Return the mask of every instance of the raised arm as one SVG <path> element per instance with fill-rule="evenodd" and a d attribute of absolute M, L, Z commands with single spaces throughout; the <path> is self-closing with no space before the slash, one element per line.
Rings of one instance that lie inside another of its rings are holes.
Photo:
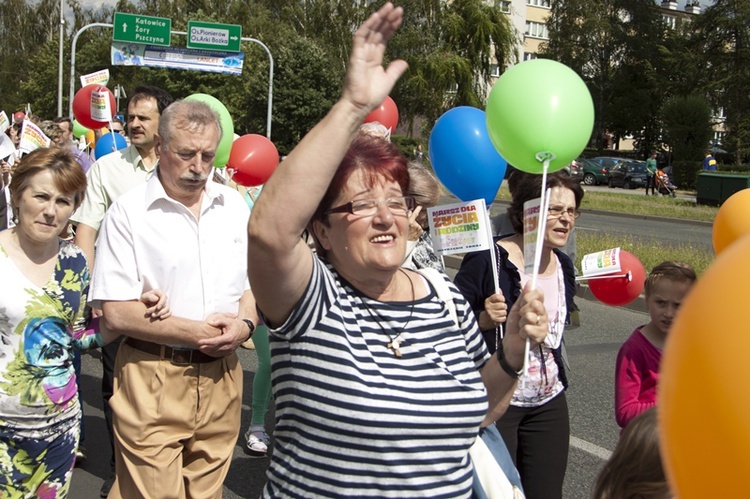
<path fill-rule="evenodd" d="M 392 61 L 387 68 L 383 67 L 383 55 L 388 41 L 403 20 L 403 10 L 388 3 L 369 17 L 355 33 L 342 96 L 323 120 L 310 131 L 277 169 L 264 187 L 263 195 L 258 199 L 249 222 L 248 272 L 257 303 L 272 325 L 278 325 L 287 319 L 293 307 L 302 295 L 311 275 L 312 263 L 308 247 L 300 237 L 324 195 L 334 174 L 364 118 L 383 101 L 408 65 L 402 60 Z"/>

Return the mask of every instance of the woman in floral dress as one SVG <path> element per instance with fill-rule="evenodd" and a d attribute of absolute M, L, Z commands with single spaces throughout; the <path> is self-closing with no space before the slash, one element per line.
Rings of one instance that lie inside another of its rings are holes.
<path fill-rule="evenodd" d="M 16 226 L 0 233 L 0 399 L 0 497 L 37 497 L 49 499 L 67 496 L 78 441 L 81 412 L 72 360 L 73 350 L 101 346 L 109 333 L 96 334 L 85 326 L 84 314 L 89 277 L 86 259 L 78 247 L 57 237 L 81 202 L 86 188 L 86 178 L 81 168 L 69 152 L 56 148 L 34 150 L 21 160 L 10 185 L 11 201 L 17 221 Z"/>

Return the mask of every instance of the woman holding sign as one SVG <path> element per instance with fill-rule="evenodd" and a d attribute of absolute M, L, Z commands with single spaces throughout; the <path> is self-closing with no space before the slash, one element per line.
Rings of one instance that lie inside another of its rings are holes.
<path fill-rule="evenodd" d="M 583 191 L 578 183 L 559 173 L 548 175 L 546 188 L 551 189 L 548 212 L 542 221 L 546 223 L 537 286 L 543 292 L 548 321 L 544 326 L 548 329 L 546 340 L 530 350 L 528 374 L 521 376 L 506 413 L 496 423 L 521 475 L 526 497 L 548 499 L 561 497 L 567 460 L 569 437 L 568 409 L 564 391 L 567 387 L 562 354 L 563 330 L 573 305 L 575 278 L 573 263 L 560 249 L 565 245 L 578 217 Z M 508 216 L 515 233 L 495 238 L 496 267 L 492 262 L 489 252 L 484 251 L 467 254 L 454 281 L 466 298 L 474 312 L 490 352 L 503 350 L 505 342 L 500 339 L 500 329 L 505 320 L 505 306 L 512 307 L 532 276 L 524 271 L 524 261 L 533 261 L 533 255 L 524 255 L 524 202 L 540 197 L 543 176 L 514 171 L 508 180 L 512 201 L 508 209 Z M 495 277 L 499 280 L 500 292 L 496 292 Z"/>
<path fill-rule="evenodd" d="M 466 301 L 444 275 L 432 280 L 401 266 L 405 256 L 410 211 L 414 206 L 409 190 L 407 161 L 394 144 L 358 133 L 360 124 L 385 98 L 407 65 L 398 59 L 382 67 L 385 44 L 403 20 L 403 10 L 387 2 L 356 31 L 342 97 L 274 172 L 256 203 L 248 227 L 249 276 L 257 304 L 269 328 L 276 417 L 273 452 L 263 497 L 313 496 L 342 497 L 471 497 L 473 468 L 468 454 L 481 426 L 495 420 L 502 401 L 512 392 L 517 381 L 504 371 L 521 367 L 525 340 L 542 341 L 547 328 L 536 323 L 547 320 L 539 290 L 523 293 L 509 316 L 503 358 L 490 357 Z M 308 225 L 316 240 L 317 257 L 300 236 Z M 440 288 L 448 291 L 449 301 L 438 295 Z"/>

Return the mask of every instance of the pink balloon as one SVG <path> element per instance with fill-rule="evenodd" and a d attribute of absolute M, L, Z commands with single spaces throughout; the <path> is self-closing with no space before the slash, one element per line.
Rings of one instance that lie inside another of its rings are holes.
<path fill-rule="evenodd" d="M 280 161 L 276 147 L 270 140 L 263 136 L 255 134 L 249 134 L 240 137 L 233 142 L 226 168 L 232 171 L 232 180 L 239 185 L 247 187 L 262 185 L 268 180 Z"/>
<path fill-rule="evenodd" d="M 589 280 L 589 286 L 592 292 L 597 299 L 606 304 L 616 306 L 621 306 L 632 302 L 641 294 L 644 288 L 646 275 L 644 267 L 637 257 L 630 253 L 625 251 L 620 251 L 620 261 L 622 271 L 616 274 L 629 274 L 625 277 L 615 277 L 603 279 Z"/>
<path fill-rule="evenodd" d="M 391 97 L 388 95 L 381 105 L 370 113 L 364 120 L 365 123 L 374 122 L 378 122 L 382 124 L 393 132 L 396 128 L 398 124 L 399 114 L 397 106 Z"/>

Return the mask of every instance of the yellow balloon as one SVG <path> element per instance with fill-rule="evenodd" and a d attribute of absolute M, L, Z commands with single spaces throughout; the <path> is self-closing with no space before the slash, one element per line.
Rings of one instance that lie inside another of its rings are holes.
<path fill-rule="evenodd" d="M 747 188 L 737 192 L 728 198 L 723 204 L 719 210 L 714 220 L 712 233 L 714 250 L 717 255 L 742 235 L 750 233 L 750 189 Z"/>
<path fill-rule="evenodd" d="M 681 305 L 678 316 L 670 331 L 661 364 L 658 391 L 659 422 L 662 454 L 668 479 L 675 496 L 681 499 L 720 497 L 745 497 L 747 493 L 747 480 L 750 469 L 750 399 L 747 395 L 744 372 L 744 352 L 750 351 L 750 324 L 745 316 L 750 272 L 747 256 L 750 252 L 750 235 L 745 235 L 726 249 L 700 278 Z"/>

